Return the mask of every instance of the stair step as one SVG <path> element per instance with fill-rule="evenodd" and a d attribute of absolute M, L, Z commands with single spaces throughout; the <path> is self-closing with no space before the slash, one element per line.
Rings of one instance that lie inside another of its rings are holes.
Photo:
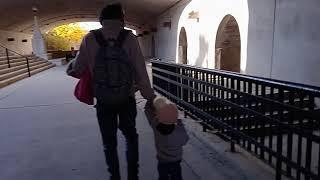
<path fill-rule="evenodd" d="M 21 56 L 16 55 L 12 55 L 8 57 L 10 58 L 8 59 L 17 59 L 23 57 Z M 6 55 L 2 55 L 1 57 L 0 55 L 0 61 L 4 60 L 8 60 L 7 59 Z M 30 58 L 31 57 L 36 57 L 33 55 L 27 55 L 23 56 L 26 57 Z"/>
<path fill-rule="evenodd" d="M 14 67 L 26 64 L 26 61 L 20 61 L 22 62 L 18 62 L 10 64 L 12 69 L 13 66 Z M 9 68 L 8 67 L 8 65 L 6 64 L 2 65 L 0 65 L 0 70 L 5 69 Z M 30 60 L 29 62 L 30 64 L 34 62 L 42 61 L 44 60 Z"/>
<path fill-rule="evenodd" d="M 26 55 L 24 56 L 9 56 L 9 59 L 14 59 L 25 58 L 28 57 L 26 58 L 38 57 L 34 55 Z M 0 61 L 5 60 L 7 60 L 7 57 L 5 56 L 0 56 Z"/>
<path fill-rule="evenodd" d="M 14 83 L 20 80 L 24 79 L 28 77 L 28 73 L 24 73 L 19 75 L 18 75 L 8 79 L 1 81 L 0 82 L 0 88 L 2 88 L 9 85 Z M 51 68 L 55 66 L 54 64 L 49 64 L 47 65 L 42 67 L 31 71 L 31 75 L 33 75 L 46 70 Z"/>
<path fill-rule="evenodd" d="M 8 73 L 1 75 L 0 76 L 0 81 L 2 81 L 21 74 L 29 72 L 28 71 L 28 69 L 26 68 L 22 69 L 20 69 L 20 70 Z M 50 62 L 45 62 L 47 63 L 42 63 L 38 65 L 31 67 L 30 66 L 30 71 L 37 69 L 50 64 Z"/>
<path fill-rule="evenodd" d="M 13 59 L 9 60 L 10 64 L 18 62 L 21 62 L 26 61 L 26 58 L 20 58 L 16 59 Z M 7 60 L 2 60 L 1 62 L 0 60 L 0 65 L 5 65 L 3 64 L 7 65 L 8 64 Z M 30 58 L 27 59 L 29 60 L 38 59 L 40 58 L 34 57 Z"/>
<path fill-rule="evenodd" d="M 24 64 L 17 66 L 9 68 L 0 69 L 0 75 L 12 72 L 17 71 L 21 69 L 27 68 L 27 64 L 25 62 Z M 43 64 L 41 63 L 46 63 L 46 61 L 35 61 L 28 64 L 30 65 L 28 66 L 32 67 L 36 65 Z"/>

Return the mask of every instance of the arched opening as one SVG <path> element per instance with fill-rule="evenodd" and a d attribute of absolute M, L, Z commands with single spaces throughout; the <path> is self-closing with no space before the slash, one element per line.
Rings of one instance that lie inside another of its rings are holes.
<path fill-rule="evenodd" d="M 216 50 L 215 59 L 215 68 L 223 70 L 236 72 L 240 72 L 241 52 L 241 41 L 238 23 L 234 17 L 230 15 L 226 15 L 223 19 L 219 26 L 216 38 L 215 52 Z"/>
<path fill-rule="evenodd" d="M 184 64 L 188 64 L 187 55 L 188 44 L 187 41 L 187 35 L 184 27 L 182 27 L 180 31 L 179 40 L 178 57 L 178 63 Z"/>
<path fill-rule="evenodd" d="M 43 28 L 45 31 L 45 33 L 43 33 L 43 37 L 47 47 L 46 46 L 47 51 L 53 59 L 66 57 L 66 56 L 72 52 L 73 54 L 77 52 L 79 50 L 83 37 L 92 30 L 98 29 L 102 27 L 100 23 L 101 22 L 91 21 L 87 22 L 79 21 L 81 22 L 64 23 L 60 23 L 62 24 L 56 23 L 55 25 L 57 26 L 50 26 Z M 135 34 L 136 36 L 136 30 L 126 27 L 124 28 L 130 30 Z"/>

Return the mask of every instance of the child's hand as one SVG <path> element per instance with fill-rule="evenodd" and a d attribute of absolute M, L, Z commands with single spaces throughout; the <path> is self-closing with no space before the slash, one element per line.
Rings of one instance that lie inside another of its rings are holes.
<path fill-rule="evenodd" d="M 145 109 L 150 109 L 148 110 L 154 111 L 155 109 L 153 105 L 153 101 L 152 100 L 148 100 L 145 106 Z"/>

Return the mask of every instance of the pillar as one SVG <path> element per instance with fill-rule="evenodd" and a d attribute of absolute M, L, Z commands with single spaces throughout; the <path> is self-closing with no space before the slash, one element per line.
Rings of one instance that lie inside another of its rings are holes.
<path fill-rule="evenodd" d="M 44 59 L 48 59 L 47 51 L 43 36 L 42 35 L 39 27 L 38 20 L 37 11 L 38 11 L 36 7 L 33 7 L 34 17 L 34 25 L 32 41 L 32 46 L 34 55 L 35 55 Z"/>

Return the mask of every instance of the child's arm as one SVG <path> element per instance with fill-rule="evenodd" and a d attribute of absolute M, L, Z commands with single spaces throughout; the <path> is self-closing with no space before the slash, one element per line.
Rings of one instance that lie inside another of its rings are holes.
<path fill-rule="evenodd" d="M 157 126 L 157 123 L 155 119 L 155 115 L 154 110 L 150 109 L 152 108 L 147 106 L 145 108 L 145 112 L 144 110 L 147 119 L 151 127 L 154 128 Z"/>
<path fill-rule="evenodd" d="M 178 119 L 178 122 L 177 127 L 178 125 L 180 130 L 180 134 L 181 140 L 180 138 L 182 146 L 186 145 L 189 139 L 189 137 L 183 123 L 182 123 L 181 119 Z"/>

